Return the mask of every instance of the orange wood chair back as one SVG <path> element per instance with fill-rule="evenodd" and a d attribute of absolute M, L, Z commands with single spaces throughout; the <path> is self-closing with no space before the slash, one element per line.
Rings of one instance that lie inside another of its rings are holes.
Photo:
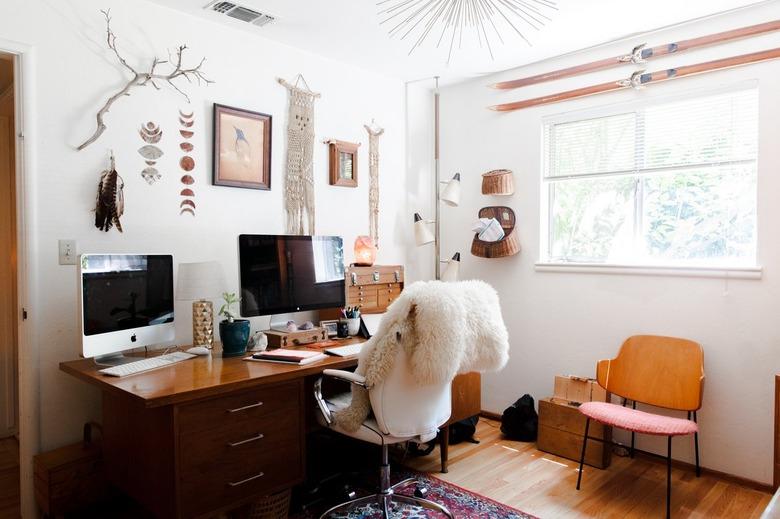
<path fill-rule="evenodd" d="M 697 342 L 679 338 L 647 335 L 631 336 L 623 343 L 617 357 L 613 359 L 599 361 L 597 365 L 597 379 L 599 384 L 609 392 L 621 397 L 659 407 L 677 410 L 694 411 L 701 407 L 704 380 L 703 351 Z"/>

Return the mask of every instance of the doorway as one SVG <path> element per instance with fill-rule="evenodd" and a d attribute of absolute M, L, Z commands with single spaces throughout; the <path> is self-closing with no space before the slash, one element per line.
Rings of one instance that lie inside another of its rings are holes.
<path fill-rule="evenodd" d="M 18 314 L 17 259 L 16 160 L 15 117 L 17 95 L 15 91 L 15 64 L 13 55 L 0 53 L 0 517 L 20 516 L 19 491 L 20 487 L 18 434 L 19 428 L 18 353 Z"/>

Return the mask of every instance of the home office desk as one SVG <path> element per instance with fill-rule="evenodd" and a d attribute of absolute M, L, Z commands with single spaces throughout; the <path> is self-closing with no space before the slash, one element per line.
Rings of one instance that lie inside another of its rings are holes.
<path fill-rule="evenodd" d="M 199 357 L 156 370 L 121 378 L 103 376 L 90 358 L 60 363 L 61 370 L 99 388 L 102 393 L 104 466 L 111 482 L 158 517 L 171 518 L 209 517 L 257 498 L 301 483 L 305 477 L 305 435 L 315 408 L 310 387 L 324 369 L 351 369 L 357 365 L 357 357 L 331 357 L 311 365 L 301 366 L 244 361 L 241 357 L 224 359 L 217 355 Z M 453 384 L 453 420 L 479 413 L 478 374 L 459 376 Z M 461 402 L 458 395 L 468 395 L 468 402 Z M 364 339 L 349 339 L 344 343 L 359 342 Z"/>

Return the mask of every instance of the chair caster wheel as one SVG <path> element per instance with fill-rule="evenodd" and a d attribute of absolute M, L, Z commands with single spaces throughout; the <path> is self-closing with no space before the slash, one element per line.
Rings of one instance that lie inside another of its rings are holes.
<path fill-rule="evenodd" d="M 425 499 L 429 492 L 429 488 L 421 486 L 416 484 L 414 492 L 414 496 L 418 498 Z"/>
<path fill-rule="evenodd" d="M 345 486 L 343 489 L 343 493 L 346 498 L 347 501 L 350 501 L 356 498 L 356 492 L 348 487 L 349 486 Z"/>

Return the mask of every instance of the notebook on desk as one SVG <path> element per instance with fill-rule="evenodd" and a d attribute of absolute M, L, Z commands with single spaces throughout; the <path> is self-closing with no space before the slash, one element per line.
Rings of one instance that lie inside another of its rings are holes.
<path fill-rule="evenodd" d="M 297 350 L 284 349 L 280 348 L 274 350 L 261 352 L 245 358 L 244 360 L 251 361 L 270 362 L 297 365 L 301 366 L 311 364 L 327 358 L 327 355 L 317 351 Z"/>

